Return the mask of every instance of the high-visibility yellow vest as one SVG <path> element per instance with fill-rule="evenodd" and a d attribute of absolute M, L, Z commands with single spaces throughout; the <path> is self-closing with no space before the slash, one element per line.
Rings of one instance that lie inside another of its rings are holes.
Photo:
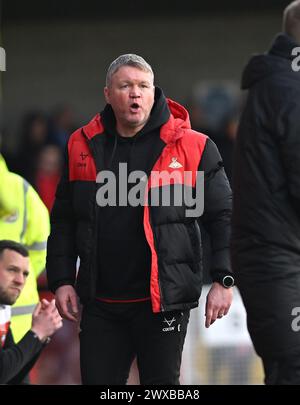
<path fill-rule="evenodd" d="M 18 342 L 31 327 L 32 315 L 33 310 L 39 299 L 37 288 L 37 278 L 45 268 L 46 250 L 46 244 L 50 229 L 48 210 L 32 186 L 24 179 L 20 176 L 9 171 L 2 155 L 0 153 L 0 239 L 14 240 L 25 245 L 29 252 L 30 262 L 30 273 L 26 281 L 25 287 L 12 309 L 11 328 L 16 342 Z"/>

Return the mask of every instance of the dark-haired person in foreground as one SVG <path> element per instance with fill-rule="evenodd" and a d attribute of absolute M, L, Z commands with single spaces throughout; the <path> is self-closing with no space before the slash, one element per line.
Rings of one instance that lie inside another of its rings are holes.
<path fill-rule="evenodd" d="M 24 246 L 13 241 L 1 240 L 0 243 L 0 384 L 21 384 L 24 379 L 34 364 L 43 348 L 55 331 L 62 327 L 62 320 L 55 306 L 55 302 L 49 302 L 44 300 L 37 305 L 32 316 L 32 327 L 25 335 L 17 345 L 14 342 L 10 328 L 11 305 L 16 301 L 22 290 L 29 274 L 29 259 L 28 252 Z"/>

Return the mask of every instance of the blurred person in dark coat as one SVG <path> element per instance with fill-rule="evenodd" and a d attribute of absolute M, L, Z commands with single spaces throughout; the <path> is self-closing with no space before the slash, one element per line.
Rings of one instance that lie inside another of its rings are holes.
<path fill-rule="evenodd" d="M 58 146 L 54 145 L 46 145 L 41 151 L 38 157 L 37 172 L 36 171 L 35 182 L 37 191 L 42 200 L 48 209 L 50 213 L 54 202 L 56 189 L 61 175 L 61 171 L 62 161 L 63 157 L 61 151 Z"/>
<path fill-rule="evenodd" d="M 76 130 L 77 126 L 75 122 L 74 112 L 71 106 L 67 104 L 57 105 L 54 111 L 52 116 L 50 134 L 49 138 L 51 143 L 57 146 L 64 152 L 67 143 L 70 135 Z"/>
<path fill-rule="evenodd" d="M 234 204 L 232 246 L 232 262 L 237 281 L 247 312 L 248 328 L 257 353 L 261 356 L 264 364 L 266 384 L 300 384 L 300 335 L 295 324 L 295 318 L 300 308 L 300 110 L 300 73 L 295 70 L 295 51 L 300 45 L 300 1 L 296 0 L 284 10 L 283 32 L 276 36 L 268 53 L 252 57 L 243 74 L 242 88 L 249 90 L 248 98 L 238 131 L 234 170 Z"/>
<path fill-rule="evenodd" d="M 48 118 L 41 112 L 31 112 L 25 115 L 22 126 L 22 136 L 18 152 L 12 165 L 12 170 L 16 172 L 26 179 L 30 183 L 35 186 L 38 158 L 39 154 L 46 144 L 48 143 L 49 139 Z"/>

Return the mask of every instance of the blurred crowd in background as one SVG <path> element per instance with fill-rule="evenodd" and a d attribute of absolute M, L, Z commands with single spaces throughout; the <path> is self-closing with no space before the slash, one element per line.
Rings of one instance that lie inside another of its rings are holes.
<path fill-rule="evenodd" d="M 56 108 L 53 113 L 49 113 L 42 111 L 31 111 L 26 114 L 19 125 L 19 130 L 18 143 L 13 151 L 5 151 L 5 132 L 4 139 L 3 152 L 10 170 L 19 174 L 35 187 L 35 188 L 50 212 L 52 208 L 56 187 L 59 180 L 62 167 L 64 149 L 66 145 L 68 137 L 76 127 L 74 113 L 70 106 L 65 105 Z"/>

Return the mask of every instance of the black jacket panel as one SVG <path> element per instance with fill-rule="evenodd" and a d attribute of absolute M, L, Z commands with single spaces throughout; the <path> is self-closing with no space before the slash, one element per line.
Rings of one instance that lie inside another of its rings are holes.
<path fill-rule="evenodd" d="M 73 192 L 73 184 L 69 180 L 68 153 L 66 150 L 63 173 L 60 182 L 57 188 L 55 201 L 51 215 L 51 231 L 47 245 L 47 253 L 51 250 L 54 254 L 47 257 L 48 267 L 56 267 L 60 269 L 60 274 L 58 278 L 51 272 L 47 272 L 48 282 L 52 290 L 56 290 L 60 286 L 66 284 L 74 285 L 76 277 L 76 262 L 77 258 L 76 241 L 74 237 L 76 234 L 76 224 L 74 220 L 75 215 L 74 211 Z"/>
<path fill-rule="evenodd" d="M 222 158 L 214 142 L 208 138 L 199 167 L 199 171 L 204 171 L 204 205 L 205 209 L 203 215 L 199 220 L 203 225 L 205 229 L 210 236 L 211 248 L 211 259 L 210 270 L 212 281 L 218 280 L 221 275 L 228 274 L 232 272 L 230 260 L 228 253 L 229 249 L 231 225 L 232 197 L 232 191 L 223 166 Z"/>
<path fill-rule="evenodd" d="M 291 326 L 293 308 L 300 306 L 299 292 L 300 276 L 300 143 L 300 74 L 292 70 L 292 49 L 298 46 L 288 35 L 280 34 L 275 39 L 270 51 L 266 54 L 253 57 L 246 68 L 243 75 L 242 87 L 249 90 L 246 106 L 241 119 L 237 140 L 234 169 L 234 202 L 232 240 L 232 263 L 238 286 L 247 310 L 249 330 L 258 353 L 267 356 L 279 356 L 285 352 L 290 352 L 300 347 L 300 334 L 293 331 Z"/>
<path fill-rule="evenodd" d="M 292 70 L 290 56 L 293 43 L 289 37 L 280 35 L 276 40 L 269 54 L 254 57 L 249 63 L 244 74 L 243 87 L 250 86 L 247 104 L 242 117 L 238 133 L 235 161 L 234 192 L 234 203 L 232 251 L 233 262 L 238 276 L 242 273 L 255 273 L 256 266 L 264 266 L 265 272 L 256 275 L 264 280 L 298 273 L 300 264 L 300 160 L 298 156 L 300 148 L 300 75 Z M 283 48 L 287 52 L 283 58 Z"/>

